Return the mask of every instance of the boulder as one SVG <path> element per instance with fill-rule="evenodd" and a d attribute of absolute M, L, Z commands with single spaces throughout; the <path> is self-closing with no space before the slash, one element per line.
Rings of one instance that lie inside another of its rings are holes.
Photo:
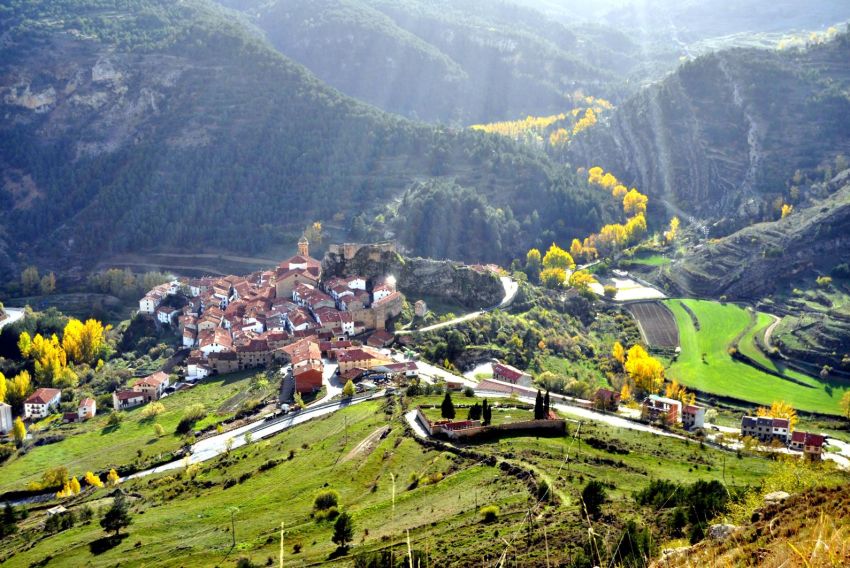
<path fill-rule="evenodd" d="M 708 531 L 708 536 L 711 540 L 724 541 L 737 529 L 737 525 L 725 524 L 714 524 L 716 525 L 711 525 Z"/>
<path fill-rule="evenodd" d="M 789 493 L 782 491 L 777 491 L 766 494 L 764 497 L 765 505 L 770 505 L 780 503 L 790 497 Z"/>

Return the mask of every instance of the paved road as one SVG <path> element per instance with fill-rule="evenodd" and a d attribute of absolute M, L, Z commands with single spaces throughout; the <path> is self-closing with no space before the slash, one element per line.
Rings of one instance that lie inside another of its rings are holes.
<path fill-rule="evenodd" d="M 5 326 L 13 323 L 21 319 L 24 315 L 24 309 L 20 308 L 15 308 L 6 307 L 4 308 L 7 317 L 1 320 L 0 321 L 0 331 Z"/>
<path fill-rule="evenodd" d="M 226 451 L 228 440 L 232 440 L 232 449 L 246 445 L 245 434 L 250 433 L 253 441 L 271 436 L 291 427 L 334 412 L 343 408 L 369 400 L 383 397 L 383 390 L 372 394 L 341 401 L 333 402 L 286 415 L 282 418 L 269 421 L 262 419 L 228 432 L 202 440 L 193 445 L 189 457 L 130 475 L 126 479 L 134 479 L 143 477 L 153 474 L 178 469 L 190 464 L 199 463 L 213 459 Z"/>
<path fill-rule="evenodd" d="M 456 325 L 463 322 L 475 319 L 490 311 L 503 308 L 512 304 L 518 291 L 519 284 L 509 277 L 500 277 L 505 293 L 501 302 L 495 306 L 483 309 L 463 315 L 447 321 L 435 324 L 418 329 L 397 331 L 396 334 L 399 335 L 428 332 Z"/>

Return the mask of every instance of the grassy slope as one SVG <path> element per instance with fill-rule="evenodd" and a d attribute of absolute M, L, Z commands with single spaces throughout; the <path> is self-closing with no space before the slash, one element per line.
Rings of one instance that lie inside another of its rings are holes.
<path fill-rule="evenodd" d="M 392 432 L 371 451 L 346 460 L 353 447 L 387 421 L 379 403 L 365 403 L 311 422 L 309 427 L 301 427 L 235 452 L 229 463 L 214 463 L 199 474 L 196 481 L 216 483 L 211 489 L 191 488 L 173 499 L 167 495 L 182 483 L 169 480 L 158 487 L 155 480 L 139 480 L 124 488 L 144 495 L 144 502 L 137 502 L 133 525 L 130 538 L 117 548 L 95 557 L 89 551 L 89 543 L 104 534 L 96 523 L 66 531 L 11 559 L 8 566 L 26 566 L 50 553 L 56 565 L 113 565 L 119 561 L 131 565 L 231 565 L 240 554 L 249 556 L 256 562 L 264 562 L 270 556 L 277 558 L 279 523 L 286 522 L 286 565 L 299 565 L 326 560 L 335 547 L 330 541 L 332 523 L 318 524 L 309 518 L 313 499 L 326 483 L 340 493 L 342 506 L 353 514 L 356 526 L 355 543 L 360 545 L 368 528 L 367 547 L 386 545 L 388 534 L 399 540 L 405 528 L 421 527 L 430 534 L 443 531 L 452 532 L 478 520 L 474 502 L 499 504 L 504 512 L 525 503 L 526 495 L 520 483 L 499 473 L 497 469 L 471 463 L 440 452 L 423 450 L 416 442 L 404 436 L 399 423 L 395 421 Z M 445 473 L 442 482 L 407 490 L 410 474 Z M 257 468 L 268 459 L 286 457 L 294 449 L 295 458 L 263 473 Z M 230 551 L 230 510 L 236 506 L 237 550 Z M 244 473 L 253 473 L 250 479 L 225 490 L 218 484 L 228 478 L 239 478 Z M 396 475 L 396 503 L 393 515 L 390 472 Z M 292 546 L 297 543 L 304 547 L 299 555 L 292 554 Z M 411 531 L 416 546 L 420 530 Z M 440 520 L 439 526 L 430 527 L 431 520 Z M 138 549 L 132 545 L 138 540 L 143 543 Z"/>
<path fill-rule="evenodd" d="M 286 564 L 293 566 L 325 561 L 332 550 L 330 523 L 316 524 L 309 516 L 314 497 L 326 484 L 340 493 L 342 506 L 355 516 L 355 552 L 384 547 L 409 529 L 413 547 L 450 555 L 442 558 L 438 565 L 464 565 L 464 559 L 500 553 L 496 530 L 507 536 L 515 531 L 529 495 L 517 480 L 495 469 L 439 451 L 426 451 L 402 431 L 397 410 L 391 419 L 382 409 L 383 401 L 357 405 L 236 451 L 200 470 L 195 482 L 164 477 L 133 481 L 124 488 L 143 499 L 135 500 L 130 537 L 114 549 L 92 556 L 88 545 L 104 535 L 96 522 L 66 531 L 25 548 L 26 533 L 3 542 L 2 553 L 18 551 L 7 566 L 26 566 L 52 555 L 51 565 L 161 565 L 228 566 L 243 554 L 259 564 L 277 556 L 280 522 L 286 522 Z M 534 467 L 552 481 L 558 494 L 567 498 L 564 506 L 551 510 L 549 530 L 581 526 L 575 503 L 587 478 L 613 482 L 611 509 L 635 511 L 631 493 L 645 487 L 650 478 L 673 478 L 679 481 L 722 479 L 734 484 L 757 482 L 770 468 L 769 460 L 751 457 L 735 458 L 729 454 L 644 433 L 618 430 L 604 425 L 584 424 L 581 445 L 570 438 L 513 438 L 474 447 L 479 451 Z M 389 424 L 393 430 L 371 450 L 351 457 L 352 450 L 379 427 Z M 500 522 L 482 527 L 475 507 L 493 503 L 501 506 Z M 439 473 L 446 475 L 442 481 L 408 490 L 410 475 Z M 630 452 L 626 456 L 587 446 L 590 437 L 613 443 Z M 230 550 L 230 512 L 235 507 L 237 550 Z M 33 511 L 24 526 L 38 527 L 43 520 L 43 511 Z M 251 477 L 224 490 L 222 482 L 249 473 Z M 273 458 L 284 460 L 277 466 L 260 473 L 260 465 Z M 542 553 L 519 546 L 516 558 Z M 396 503 L 393 514 L 391 473 L 395 475 Z M 295 543 L 304 547 L 298 556 L 291 552 Z M 84 500 L 103 498 L 102 490 Z M 566 452 L 574 457 L 563 467 Z"/>
<path fill-rule="evenodd" d="M 65 439 L 60 442 L 31 449 L 26 455 L 14 458 L 3 464 L 0 479 L 0 492 L 25 488 L 28 482 L 39 480 L 46 469 L 64 465 L 72 475 L 82 476 L 88 469 L 95 472 L 133 462 L 138 458 L 137 450 L 142 450 L 143 460 L 178 449 L 182 439 L 173 434 L 186 406 L 202 402 L 211 415 L 196 424 L 198 428 L 219 422 L 233 416 L 238 407 L 236 398 L 244 400 L 253 373 L 246 372 L 213 378 L 192 389 L 161 399 L 166 411 L 151 420 L 142 420 L 142 407 L 122 412 L 123 421 L 116 429 L 107 428 L 109 409 L 99 409 L 100 415 L 86 423 L 53 426 L 48 433 L 66 435 Z M 154 431 L 154 423 L 160 423 L 167 433 L 158 439 Z M 261 397 L 269 393 L 254 393 L 251 397 Z"/>
<path fill-rule="evenodd" d="M 702 328 L 697 333 L 688 315 L 677 300 L 666 301 L 676 317 L 680 332 L 681 353 L 678 359 L 668 370 L 668 376 L 686 385 L 708 393 L 731 397 L 759 404 L 769 404 L 774 400 L 782 399 L 792 404 L 798 410 L 828 414 L 838 414 L 840 398 L 850 386 L 834 381 L 821 381 L 801 375 L 792 377 L 808 386 L 773 376 L 731 358 L 727 351 L 730 342 L 749 325 L 750 317 L 746 311 L 736 305 L 694 300 L 684 301 L 696 314 Z M 706 364 L 702 360 L 702 353 L 706 354 Z"/>

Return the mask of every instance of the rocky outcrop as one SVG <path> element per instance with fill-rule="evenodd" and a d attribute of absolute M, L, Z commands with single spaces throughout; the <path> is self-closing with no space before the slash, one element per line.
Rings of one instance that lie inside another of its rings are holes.
<path fill-rule="evenodd" d="M 662 284 L 671 292 L 700 297 L 716 297 L 725 296 L 729 299 L 759 299 L 794 281 L 804 274 L 814 275 L 813 270 L 827 273 L 837 264 L 850 261 L 850 184 L 820 203 L 795 213 L 779 221 L 754 225 L 714 242 L 699 246 L 686 257 L 665 267 L 661 274 Z"/>
<path fill-rule="evenodd" d="M 452 300 L 470 308 L 485 308 L 497 305 L 504 298 L 504 288 L 498 276 L 486 269 L 478 269 L 457 262 L 403 257 L 390 245 L 344 245 L 331 248 L 322 261 L 323 274 L 339 276 L 361 275 L 371 279 L 391 275 L 395 277 L 398 289 L 407 296 L 434 296 Z"/>

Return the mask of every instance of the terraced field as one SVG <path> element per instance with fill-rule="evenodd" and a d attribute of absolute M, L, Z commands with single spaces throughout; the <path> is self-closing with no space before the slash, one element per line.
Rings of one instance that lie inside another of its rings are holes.
<path fill-rule="evenodd" d="M 750 314 L 739 306 L 699 300 L 668 300 L 664 303 L 672 310 L 679 327 L 681 352 L 677 360 L 671 363 L 667 372 L 668 377 L 690 387 L 707 393 L 730 397 L 765 406 L 775 400 L 784 400 L 801 411 L 835 415 L 840 414 L 839 402 L 844 393 L 850 389 L 850 382 L 838 380 L 819 380 L 799 373 L 787 372 L 784 377 L 778 377 L 736 360 L 730 356 L 728 350 L 733 341 L 741 335 L 741 344 L 747 345 L 760 329 L 760 324 L 768 321 L 761 318 L 756 330 L 749 333 Z M 699 331 L 682 304 L 690 308 L 699 323 Z M 755 348 L 744 347 L 749 356 Z"/>
<path fill-rule="evenodd" d="M 650 347 L 661 348 L 676 348 L 679 344 L 679 332 L 676 320 L 668 307 L 658 302 L 642 302 L 629 305 L 628 309 L 638 322 L 643 338 Z"/>

